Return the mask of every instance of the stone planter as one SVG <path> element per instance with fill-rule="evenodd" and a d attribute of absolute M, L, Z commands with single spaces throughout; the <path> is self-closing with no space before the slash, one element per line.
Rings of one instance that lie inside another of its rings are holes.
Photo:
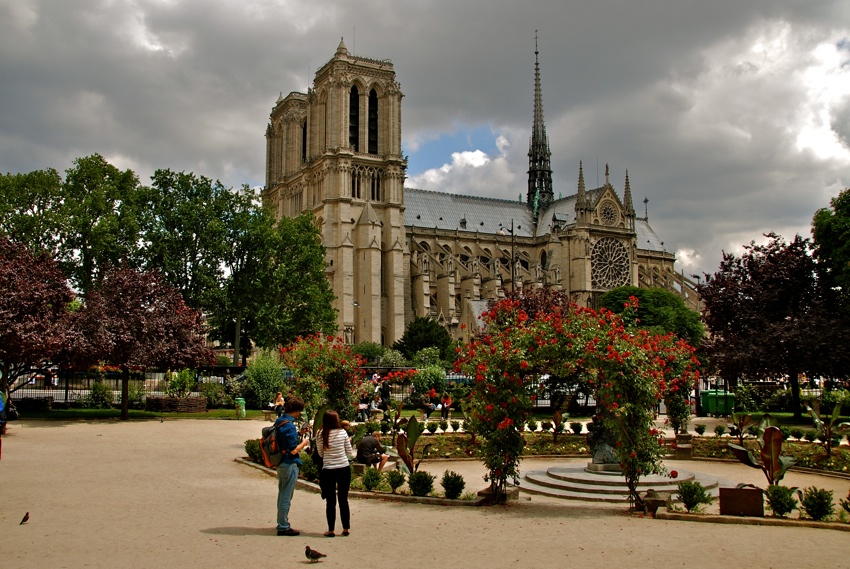
<path fill-rule="evenodd" d="M 207 409 L 207 402 L 206 397 L 188 397 L 184 398 L 172 397 L 148 397 L 146 401 L 145 410 L 159 412 L 205 413 Z"/>

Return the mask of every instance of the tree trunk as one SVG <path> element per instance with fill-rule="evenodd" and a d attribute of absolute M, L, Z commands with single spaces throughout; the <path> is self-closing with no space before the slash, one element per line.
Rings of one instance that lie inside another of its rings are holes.
<path fill-rule="evenodd" d="M 125 365 L 126 366 L 122 366 L 122 385 L 121 408 L 120 420 L 124 421 L 129 420 L 129 404 L 128 400 L 129 396 L 129 367 Z"/>
<path fill-rule="evenodd" d="M 791 366 L 789 370 L 789 380 L 792 392 L 792 398 L 793 416 L 795 420 L 802 420 L 802 416 L 800 402 L 800 389 L 798 373 L 796 366 Z"/>
<path fill-rule="evenodd" d="M 238 367 L 239 362 L 241 343 L 241 331 L 242 311 L 239 307 L 236 314 L 235 325 L 234 344 L 233 365 Z"/>

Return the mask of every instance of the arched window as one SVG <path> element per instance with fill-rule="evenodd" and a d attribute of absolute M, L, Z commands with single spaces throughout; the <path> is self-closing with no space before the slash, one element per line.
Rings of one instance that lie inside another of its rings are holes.
<path fill-rule="evenodd" d="M 359 125 L 360 121 L 359 110 L 359 93 L 356 85 L 350 89 L 349 106 L 349 145 L 354 152 L 359 152 Z"/>
<path fill-rule="evenodd" d="M 368 154 L 378 154 L 378 99 L 376 91 L 372 89 L 369 94 L 368 105 Z"/>

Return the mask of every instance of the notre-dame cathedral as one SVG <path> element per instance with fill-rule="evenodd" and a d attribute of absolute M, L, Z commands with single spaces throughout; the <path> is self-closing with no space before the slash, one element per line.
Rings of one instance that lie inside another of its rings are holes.
<path fill-rule="evenodd" d="M 577 303 L 593 306 L 601 293 L 622 285 L 665 288 L 679 293 L 691 309 L 698 305 L 692 282 L 674 270 L 675 259 L 644 218 L 636 215 L 627 171 L 621 195 L 610 184 L 607 165 L 602 187 L 586 188 L 582 166 L 578 165 L 576 193 L 555 200 L 550 163 L 550 149 L 543 116 L 539 61 L 535 50 L 534 115 L 529 152 L 528 184 L 524 200 L 507 200 L 420 190 L 404 186 L 407 164 L 401 148 L 401 91 L 390 60 L 371 59 L 351 54 L 342 40 L 332 58 L 316 72 L 313 85 L 306 94 L 294 92 L 276 101 L 266 133 L 267 145 L 265 204 L 275 210 L 277 218 L 311 212 L 320 230 L 327 255 L 326 275 L 333 287 L 340 331 L 348 343 L 368 341 L 389 345 L 402 336 L 406 325 L 416 316 L 432 316 L 456 337 L 466 339 L 479 328 L 478 318 L 489 300 L 526 287 L 555 287 L 565 290 Z"/>

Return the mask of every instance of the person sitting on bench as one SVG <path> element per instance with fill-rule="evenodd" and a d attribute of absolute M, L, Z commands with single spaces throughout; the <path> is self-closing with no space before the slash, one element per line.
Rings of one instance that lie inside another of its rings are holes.
<path fill-rule="evenodd" d="M 360 441 L 357 446 L 356 462 L 369 466 L 373 466 L 378 465 L 377 470 L 381 472 L 389 457 L 384 451 L 384 449 L 380 442 L 381 438 L 381 432 L 375 431 L 370 435 L 364 436 Z"/>
<path fill-rule="evenodd" d="M 425 416 L 426 420 L 430 418 L 430 414 L 436 409 L 436 405 L 435 401 L 437 397 L 436 391 L 432 388 L 429 392 L 424 394 L 421 398 L 420 402 L 420 406 Z"/>

